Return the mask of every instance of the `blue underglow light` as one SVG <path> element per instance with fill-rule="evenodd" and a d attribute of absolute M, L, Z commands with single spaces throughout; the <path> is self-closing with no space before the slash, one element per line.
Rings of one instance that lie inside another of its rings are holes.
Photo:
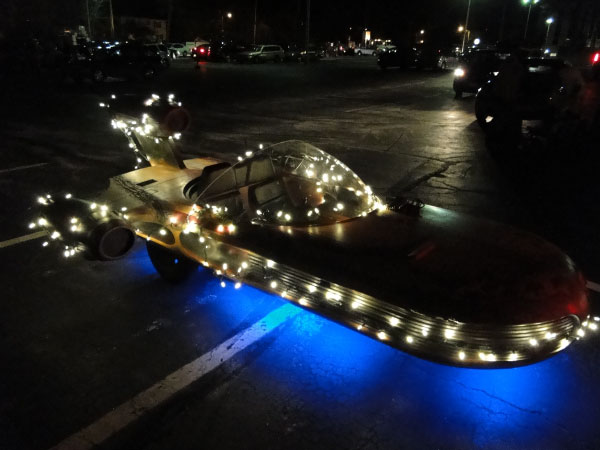
<path fill-rule="evenodd" d="M 520 368 L 484 370 L 445 366 L 414 357 L 296 306 L 301 311 L 282 325 L 263 352 L 244 372 L 243 377 L 252 377 L 254 387 L 266 398 L 287 398 L 300 399 L 302 413 L 312 417 L 312 422 L 351 429 L 368 425 L 369 432 L 384 436 L 397 436 L 393 448 L 525 448 L 561 449 L 566 448 L 600 448 L 600 382 L 592 383 L 591 366 L 580 342 L 548 360 Z M 180 287 L 204 313 L 210 315 L 207 333 L 233 328 L 229 334 L 242 330 L 287 302 L 279 297 L 245 285 L 238 289 L 229 281 L 223 289 L 209 271 L 201 269 L 191 282 Z M 146 270 L 143 258 L 135 256 L 135 260 Z"/>

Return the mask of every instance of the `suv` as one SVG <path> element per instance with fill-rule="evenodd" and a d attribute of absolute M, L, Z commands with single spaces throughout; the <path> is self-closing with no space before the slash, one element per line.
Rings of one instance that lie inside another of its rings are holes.
<path fill-rule="evenodd" d="M 461 98 L 463 93 L 476 93 L 494 74 L 497 73 L 502 62 L 501 56 L 494 50 L 476 50 L 462 56 L 459 61 L 459 65 L 454 72 L 453 88 L 455 92 L 455 98 Z"/>
<path fill-rule="evenodd" d="M 94 53 L 91 62 L 91 68 L 92 80 L 95 82 L 101 82 L 108 76 L 117 77 L 151 79 L 161 70 L 165 68 L 161 57 L 152 49 L 140 44 L 132 42 L 115 46 L 109 49 L 102 49 Z"/>
<path fill-rule="evenodd" d="M 265 61 L 281 62 L 284 60 L 285 54 L 281 46 L 277 45 L 258 45 L 237 55 L 237 60 L 240 62 L 267 62 Z"/>
<path fill-rule="evenodd" d="M 571 68 L 560 59 L 540 58 L 526 58 L 522 64 L 509 59 L 500 68 L 497 76 L 493 76 L 478 92 L 475 103 L 475 112 L 478 123 L 486 134 L 491 137 L 510 136 L 520 133 L 522 120 L 542 120 L 547 122 L 551 121 L 556 117 L 556 113 L 564 107 L 572 96 L 578 91 L 578 87 L 569 83 L 567 74 Z"/>

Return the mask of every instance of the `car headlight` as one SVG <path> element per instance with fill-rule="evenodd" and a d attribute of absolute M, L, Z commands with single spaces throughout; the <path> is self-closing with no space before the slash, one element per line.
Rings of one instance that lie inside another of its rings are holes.
<path fill-rule="evenodd" d="M 464 76 L 465 74 L 465 73 L 464 69 L 460 68 L 456 68 L 454 72 L 454 76 L 459 78 Z"/>

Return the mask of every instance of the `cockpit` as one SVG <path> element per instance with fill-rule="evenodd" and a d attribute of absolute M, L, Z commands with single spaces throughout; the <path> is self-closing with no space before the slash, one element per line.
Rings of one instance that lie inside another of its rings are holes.
<path fill-rule="evenodd" d="M 339 160 L 314 146 L 300 141 L 285 141 L 248 155 L 235 164 L 221 163 L 206 167 L 201 176 L 189 182 L 184 188 L 184 195 L 199 205 L 217 208 L 235 222 L 245 220 L 281 225 L 303 226 L 332 224 L 368 214 L 379 206 L 379 200 L 359 177 Z"/>

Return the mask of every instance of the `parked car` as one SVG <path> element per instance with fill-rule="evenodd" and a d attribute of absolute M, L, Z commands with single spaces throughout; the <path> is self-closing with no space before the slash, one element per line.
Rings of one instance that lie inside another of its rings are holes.
<path fill-rule="evenodd" d="M 165 68 L 162 57 L 153 49 L 135 42 L 121 44 L 108 49 L 98 50 L 94 55 L 91 62 L 92 70 L 92 80 L 95 82 L 102 82 L 107 76 L 118 77 L 144 79 L 152 78 Z"/>
<path fill-rule="evenodd" d="M 407 68 L 411 62 L 411 54 L 408 48 L 392 45 L 379 48 L 377 54 L 377 62 L 380 68 L 384 70 L 390 67 Z"/>
<path fill-rule="evenodd" d="M 155 51 L 158 56 L 160 56 L 161 60 L 161 64 L 166 67 L 170 67 L 170 61 L 169 50 L 167 46 L 163 44 L 145 44 L 146 47 L 151 49 Z"/>
<path fill-rule="evenodd" d="M 173 59 L 175 59 L 179 57 L 187 56 L 188 53 L 185 45 L 181 43 L 168 43 L 167 46 L 169 52 L 169 56 Z"/>
<path fill-rule="evenodd" d="M 299 62 L 301 58 L 300 59 L 302 49 L 297 46 L 298 45 L 292 44 L 287 46 L 286 46 L 284 50 L 284 61 L 289 62 Z"/>
<path fill-rule="evenodd" d="M 209 43 L 205 43 L 207 44 L 201 44 L 193 48 L 192 47 L 191 54 L 192 58 L 196 60 L 208 60 L 211 52 L 211 47 Z"/>
<path fill-rule="evenodd" d="M 196 47 L 203 45 L 209 45 L 209 42 L 204 40 L 200 40 L 196 41 L 189 41 L 185 42 L 184 46 L 181 52 L 184 57 L 191 56 L 192 54 L 192 50 Z"/>
<path fill-rule="evenodd" d="M 376 48 L 361 47 L 357 47 L 356 49 L 355 47 L 355 53 L 358 57 L 363 55 L 368 56 L 377 56 L 377 52 Z"/>
<path fill-rule="evenodd" d="M 250 49 L 242 52 L 237 55 L 236 60 L 239 62 L 268 62 L 266 61 L 280 62 L 284 61 L 285 53 L 281 46 L 277 45 L 256 45 Z"/>
<path fill-rule="evenodd" d="M 209 58 L 211 61 L 222 62 L 230 62 L 236 59 L 237 55 L 242 52 L 249 48 L 245 45 L 233 42 L 219 41 L 215 41 L 210 44 L 209 53 Z"/>
<path fill-rule="evenodd" d="M 476 50 L 464 55 L 460 58 L 458 66 L 454 71 L 453 90 L 454 88 L 456 98 L 461 98 L 463 93 L 476 93 L 493 74 L 498 71 L 501 64 L 506 55 L 500 55 L 497 51 L 493 50 Z"/>
<path fill-rule="evenodd" d="M 498 74 L 485 83 L 478 93 L 475 103 L 475 114 L 478 122 L 485 133 L 492 137 L 516 135 L 520 133 L 522 120 L 535 120 L 552 121 L 556 114 L 566 103 L 569 97 L 578 91 L 577 87 L 568 86 L 568 81 L 564 74 L 571 68 L 560 59 L 540 58 L 528 58 L 522 63 L 509 59 L 499 69 Z"/>

